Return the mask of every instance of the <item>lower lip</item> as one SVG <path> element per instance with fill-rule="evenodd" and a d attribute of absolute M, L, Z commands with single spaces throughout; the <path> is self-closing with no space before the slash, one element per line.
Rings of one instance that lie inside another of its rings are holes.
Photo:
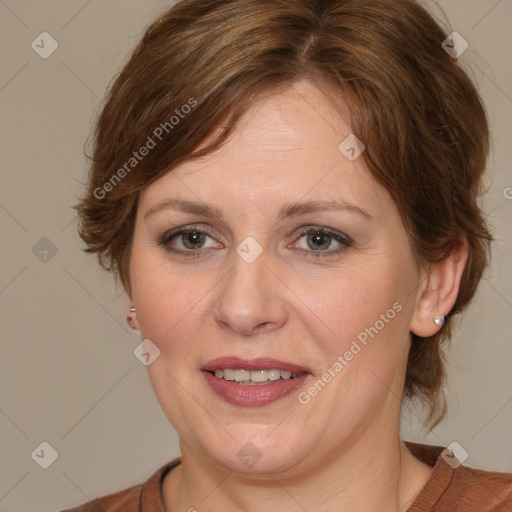
<path fill-rule="evenodd" d="M 293 379 L 282 379 L 259 385 L 249 385 L 239 384 L 233 381 L 228 381 L 217 377 L 208 371 L 203 371 L 206 380 L 214 392 L 226 401 L 235 405 L 249 407 L 256 407 L 266 405 L 285 397 L 303 386 L 309 374 L 304 374 Z"/>

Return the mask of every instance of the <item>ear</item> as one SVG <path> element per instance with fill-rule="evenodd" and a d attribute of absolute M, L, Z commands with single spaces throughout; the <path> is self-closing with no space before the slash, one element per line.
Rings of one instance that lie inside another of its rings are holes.
<path fill-rule="evenodd" d="M 441 318 L 449 313 L 456 301 L 464 269 L 468 259 L 468 243 L 465 237 L 458 240 L 449 256 L 441 262 L 432 264 L 425 272 L 418 293 L 416 307 L 410 325 L 410 331 L 421 337 L 429 337 L 435 334 L 441 329 L 434 321 L 435 318 Z"/>

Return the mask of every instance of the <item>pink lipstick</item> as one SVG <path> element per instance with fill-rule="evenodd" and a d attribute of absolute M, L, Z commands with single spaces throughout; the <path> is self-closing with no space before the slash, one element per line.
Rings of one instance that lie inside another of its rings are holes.
<path fill-rule="evenodd" d="M 202 370 L 206 380 L 212 390 L 219 396 L 231 404 L 248 407 L 256 407 L 266 405 L 276 401 L 290 394 L 304 385 L 312 374 L 308 368 L 295 364 L 271 358 L 244 359 L 233 356 L 214 359 L 203 366 Z"/>

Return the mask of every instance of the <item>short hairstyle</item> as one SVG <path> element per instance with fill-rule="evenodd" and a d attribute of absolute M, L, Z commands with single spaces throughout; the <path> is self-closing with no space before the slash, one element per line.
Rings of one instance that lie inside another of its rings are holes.
<path fill-rule="evenodd" d="M 96 253 L 102 266 L 119 277 L 126 291 L 130 293 L 129 270 L 130 252 L 139 194 L 146 186 L 181 163 L 210 153 L 226 142 L 243 114 L 263 95 L 289 87 L 301 79 L 312 79 L 322 88 L 348 100 L 350 129 L 367 146 L 362 156 L 372 176 L 389 191 L 402 217 L 419 269 L 446 258 L 461 236 L 468 240 L 469 256 L 456 301 L 439 333 L 425 339 L 412 333 L 403 398 L 416 398 L 427 406 L 427 422 L 434 426 L 445 416 L 446 404 L 442 388 L 445 378 L 443 343 L 451 338 L 452 317 L 467 307 L 487 266 L 492 238 L 478 203 L 489 147 L 489 131 L 484 106 L 473 83 L 457 61 L 442 48 L 448 34 L 418 2 L 410 0 L 183 0 L 164 13 L 150 26 L 110 88 L 106 102 L 97 122 L 87 190 L 76 207 L 80 218 L 79 232 L 88 252 Z"/>

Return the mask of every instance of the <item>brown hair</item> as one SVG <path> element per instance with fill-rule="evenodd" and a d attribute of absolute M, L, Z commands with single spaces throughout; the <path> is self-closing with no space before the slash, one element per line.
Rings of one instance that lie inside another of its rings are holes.
<path fill-rule="evenodd" d="M 489 136 L 485 112 L 475 87 L 457 62 L 441 46 L 448 35 L 415 0 L 183 0 L 161 16 L 150 26 L 112 86 L 97 124 L 88 188 L 77 208 L 81 222 L 80 234 L 89 252 L 96 253 L 103 267 L 119 276 L 125 289 L 130 292 L 129 271 L 130 249 L 139 193 L 145 186 L 184 161 L 210 153 L 226 141 L 242 115 L 262 94 L 289 86 L 302 77 L 312 79 L 350 100 L 350 120 L 353 133 L 367 146 L 362 156 L 371 174 L 390 192 L 401 214 L 419 266 L 445 259 L 462 235 L 469 242 L 469 255 L 457 300 L 441 331 L 429 338 L 412 337 L 403 397 L 417 397 L 429 407 L 427 422 L 435 425 L 443 418 L 446 407 L 442 387 L 445 376 L 442 343 L 451 338 L 451 317 L 464 309 L 473 296 L 487 264 L 491 236 L 477 202 L 488 152 Z M 219 136 L 208 145 L 201 144 L 220 128 Z"/>

